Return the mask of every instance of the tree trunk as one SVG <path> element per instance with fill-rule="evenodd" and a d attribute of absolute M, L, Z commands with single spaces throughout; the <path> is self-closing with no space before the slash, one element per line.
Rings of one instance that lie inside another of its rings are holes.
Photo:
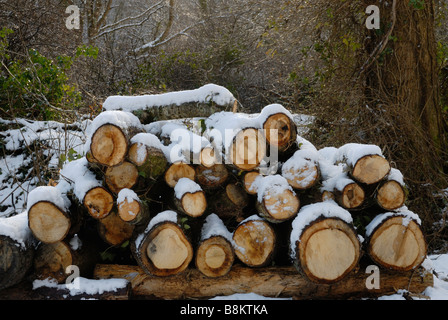
<path fill-rule="evenodd" d="M 421 264 L 426 257 L 427 247 L 425 239 L 420 227 L 416 221 L 409 217 L 398 214 L 383 214 L 378 216 L 367 227 L 367 252 L 372 259 L 379 265 L 392 270 L 405 271 L 413 270 Z M 380 219 L 380 223 L 376 222 Z"/>
<path fill-rule="evenodd" d="M 382 103 L 387 105 L 391 108 L 399 108 L 400 114 L 405 115 L 416 130 L 427 137 L 439 151 L 446 144 L 445 125 L 442 119 L 442 109 L 439 103 L 439 84 L 437 54 L 437 42 L 435 38 L 435 5 L 433 0 L 415 1 L 403 1 L 395 0 L 392 7 L 389 2 L 377 4 L 380 8 L 383 33 L 378 36 L 375 29 L 371 33 L 371 47 L 378 47 L 379 43 L 387 43 L 383 50 L 375 55 L 370 63 L 370 68 L 366 70 L 369 88 L 372 100 L 378 101 L 379 96 Z M 390 31 L 388 38 L 383 39 L 385 33 Z M 428 160 L 432 161 L 428 155 L 423 154 Z M 380 59 L 382 63 L 373 63 Z"/>
<path fill-rule="evenodd" d="M 262 267 L 268 265 L 272 260 L 274 258 L 276 246 L 276 235 L 274 230 L 267 221 L 256 216 L 252 216 L 240 223 L 233 234 L 234 247 L 236 255 L 241 262 L 250 267 Z"/>
<path fill-rule="evenodd" d="M 264 130 L 267 143 L 272 147 L 276 149 L 281 154 L 285 154 L 292 155 L 298 148 L 296 141 L 297 139 L 297 129 L 296 125 L 289 116 L 283 113 L 276 113 L 269 116 L 263 124 L 262 127 Z"/>

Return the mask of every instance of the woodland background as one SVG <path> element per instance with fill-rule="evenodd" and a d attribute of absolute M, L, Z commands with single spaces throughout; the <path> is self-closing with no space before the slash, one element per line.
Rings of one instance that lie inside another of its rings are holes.
<path fill-rule="evenodd" d="M 351 142 L 376 144 L 403 174 L 409 189 L 408 207 L 419 214 L 432 252 L 447 252 L 447 234 L 445 223 L 448 207 L 448 126 L 448 15 L 447 0 L 395 0 L 391 1 L 343 0 L 324 1 L 286 0 L 277 1 L 257 0 L 75 0 L 71 1 L 45 0 L 0 0 L 0 104 L 1 132 L 21 127 L 17 119 L 52 120 L 67 124 L 93 117 L 101 112 L 101 104 L 109 95 L 136 95 L 195 89 L 207 83 L 214 83 L 228 88 L 238 100 L 240 112 L 254 113 L 271 103 L 279 103 L 292 112 L 316 117 L 306 136 L 316 147 L 339 146 Z M 29 168 L 42 186 L 57 177 L 58 172 L 39 151 L 43 146 L 36 142 L 25 149 L 32 161 Z M 368 30 L 365 25 L 367 6 L 374 4 L 380 8 L 380 30 Z M 66 26 L 68 5 L 78 5 L 81 15 L 80 30 L 69 30 Z M 0 134 L 0 156 L 11 155 Z M 65 150 L 64 158 L 75 158 L 74 150 Z M 19 173 L 11 179 L 21 180 Z"/>

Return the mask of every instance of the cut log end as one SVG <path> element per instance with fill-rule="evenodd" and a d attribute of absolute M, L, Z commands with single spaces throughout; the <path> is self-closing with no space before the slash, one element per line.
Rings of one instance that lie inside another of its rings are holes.
<path fill-rule="evenodd" d="M 244 174 L 243 181 L 244 188 L 247 193 L 251 195 L 256 195 L 258 191 L 254 182 L 257 177 L 261 176 L 261 174 L 257 171 L 251 171 Z"/>
<path fill-rule="evenodd" d="M 285 114 L 281 113 L 277 113 L 270 116 L 265 122 L 263 126 L 265 133 L 266 139 L 269 144 L 276 147 L 280 151 L 288 149 L 292 143 L 294 143 L 297 137 L 296 129 L 294 124 L 289 117 Z"/>
<path fill-rule="evenodd" d="M 212 190 L 224 184 L 227 180 L 229 176 L 228 170 L 224 164 L 218 164 L 208 167 L 204 166 L 200 165 L 201 166 L 196 167 L 196 179 L 200 186 L 205 190 Z"/>
<path fill-rule="evenodd" d="M 138 201 L 131 201 L 129 202 L 126 200 L 118 204 L 118 214 L 121 219 L 126 222 L 130 222 L 134 221 L 138 219 L 139 214 L 142 214 L 142 210 L 143 210 L 141 203 Z"/>
<path fill-rule="evenodd" d="M 319 178 L 319 170 L 317 165 L 311 161 L 308 161 L 306 165 L 300 168 L 296 168 L 292 167 L 281 173 L 287 180 L 290 185 L 294 188 L 299 190 L 303 190 L 308 189 L 314 186 L 317 182 Z"/>
<path fill-rule="evenodd" d="M 391 167 L 389 162 L 384 157 L 377 155 L 367 155 L 358 160 L 353 168 L 352 173 L 353 178 L 358 181 L 362 183 L 369 184 L 373 184 L 378 182 L 382 180 L 390 171 Z"/>
<path fill-rule="evenodd" d="M 113 246 L 122 244 L 131 238 L 133 234 L 134 230 L 134 226 L 122 220 L 119 216 L 117 212 L 112 211 L 108 216 L 98 221 L 98 233 L 104 242 Z"/>
<path fill-rule="evenodd" d="M 287 189 L 282 192 L 274 195 L 266 194 L 264 196 L 261 204 L 257 202 L 257 208 L 259 209 L 259 213 L 270 222 L 275 223 L 283 222 L 292 218 L 298 213 L 300 206 L 300 201 L 297 195 L 292 191 Z"/>
<path fill-rule="evenodd" d="M 406 198 L 406 193 L 402 185 L 394 180 L 390 180 L 381 185 L 378 190 L 376 197 L 376 200 L 379 206 L 384 209 L 390 211 L 395 210 L 403 206 L 405 202 Z"/>
<path fill-rule="evenodd" d="M 113 196 L 105 188 L 101 187 L 97 187 L 88 191 L 85 196 L 83 202 L 86 209 L 90 216 L 96 219 L 101 219 L 107 216 L 111 211 L 113 207 L 114 201 Z"/>
<path fill-rule="evenodd" d="M 273 229 L 268 222 L 261 220 L 250 220 L 239 225 L 234 232 L 233 236 L 235 253 L 239 260 L 248 266 L 253 267 L 264 267 L 272 261 L 276 244 L 276 235 Z"/>
<path fill-rule="evenodd" d="M 113 193 L 118 194 L 121 190 L 126 188 L 131 189 L 136 185 L 138 181 L 139 173 L 137 167 L 133 164 L 127 161 L 126 161 L 121 164 L 117 166 L 107 168 L 105 175 L 105 179 L 106 183 L 109 188 Z"/>
<path fill-rule="evenodd" d="M 171 164 L 167 170 L 166 170 L 164 178 L 166 183 L 171 187 L 174 188 L 179 180 L 182 178 L 188 178 L 193 181 L 195 181 L 195 169 L 191 166 L 188 164 L 181 162 L 177 162 L 172 164 Z"/>
<path fill-rule="evenodd" d="M 230 271 L 234 261 L 234 251 L 232 246 L 228 240 L 220 236 L 215 236 L 202 241 L 197 250 L 195 262 L 197 268 L 205 275 L 209 277 L 218 277 L 226 275 Z"/>
<path fill-rule="evenodd" d="M 218 159 L 214 148 L 212 147 L 206 147 L 201 150 L 199 157 L 200 164 L 205 167 L 208 168 L 212 167 L 218 163 Z"/>
<path fill-rule="evenodd" d="M 98 162 L 107 166 L 115 166 L 123 162 L 126 156 L 128 149 L 128 141 L 126 136 L 120 128 L 111 124 L 106 124 L 97 129 L 93 136 L 92 135 L 90 150 L 93 157 Z"/>
<path fill-rule="evenodd" d="M 73 264 L 73 260 L 72 253 L 68 245 L 65 242 L 61 241 L 56 243 L 50 244 L 44 244 L 40 246 L 36 254 L 34 261 L 34 271 L 37 278 L 40 279 L 52 278 L 58 281 L 58 283 L 63 283 L 67 279 L 68 275 L 66 272 L 67 267 Z"/>
<path fill-rule="evenodd" d="M 197 191 L 199 192 L 191 193 L 185 193 L 182 198 L 181 201 L 181 208 L 183 212 L 189 216 L 194 217 L 198 217 L 203 215 L 207 207 L 207 201 L 205 195 L 203 191 Z"/>
<path fill-rule="evenodd" d="M 71 221 L 69 215 L 61 209 L 56 206 L 52 203 L 46 201 L 42 201 L 33 205 L 28 212 L 29 226 L 35 237 L 40 241 L 46 243 L 54 243 L 63 240 L 69 233 L 71 226 Z"/>
<path fill-rule="evenodd" d="M 339 196 L 338 199 L 339 204 L 343 207 L 347 209 L 355 209 L 359 207 L 364 203 L 365 199 L 365 193 L 362 187 L 360 186 L 356 183 L 352 183 L 345 186 L 345 187 Z"/>
<path fill-rule="evenodd" d="M 131 145 L 128 154 L 128 160 L 132 163 L 137 167 L 139 172 L 144 178 L 149 179 L 155 180 L 159 177 L 163 175 L 168 165 L 168 162 L 165 155 L 162 150 L 154 147 L 148 147 L 139 143 L 135 143 Z"/>
<path fill-rule="evenodd" d="M 193 257 L 193 248 L 180 227 L 176 224 L 169 222 L 164 222 L 154 227 L 143 242 L 138 249 L 140 258 L 139 262 L 144 269 L 150 274 L 157 276 L 170 276 L 182 272 L 187 268 Z"/>
<path fill-rule="evenodd" d="M 400 271 L 408 271 L 416 268 L 423 262 L 426 256 L 427 246 L 422 232 L 418 224 L 412 220 L 408 221 L 404 218 L 399 216 L 389 218 L 380 225 L 376 229 L 371 236 L 368 243 L 368 253 L 373 260 L 380 265 L 387 268 Z"/>
<path fill-rule="evenodd" d="M 333 218 L 327 218 L 313 223 L 305 229 L 297 243 L 298 258 L 301 271 L 313 282 L 329 284 L 334 283 L 342 279 L 357 266 L 360 256 L 360 243 L 354 230 L 346 223 L 339 219 Z"/>
<path fill-rule="evenodd" d="M 266 143 L 265 139 L 261 131 L 253 128 L 248 128 L 243 130 L 242 130 L 235 136 L 234 140 L 230 149 L 230 158 L 234 166 L 240 170 L 246 171 L 250 171 L 258 167 L 266 155 L 267 150 Z"/>

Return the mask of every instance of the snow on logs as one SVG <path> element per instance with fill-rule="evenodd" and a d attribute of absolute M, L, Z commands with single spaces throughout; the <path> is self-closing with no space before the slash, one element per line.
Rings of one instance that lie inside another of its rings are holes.
<path fill-rule="evenodd" d="M 219 277 L 228 274 L 235 260 L 254 268 L 268 266 L 286 246 L 290 252 L 286 259 L 309 279 L 318 283 L 333 283 L 342 279 L 354 269 L 364 251 L 379 265 L 392 270 L 410 270 L 419 266 L 426 254 L 426 244 L 416 216 L 405 212 L 406 189 L 402 174 L 390 165 L 377 146 L 351 143 L 338 148 L 330 147 L 317 150 L 311 142 L 298 135 L 298 129 L 289 111 L 277 104 L 266 106 L 260 114 L 252 115 L 228 112 L 213 113 L 203 120 L 161 121 L 142 126 L 136 108 L 130 113 L 131 100 L 118 112 L 116 101 L 110 100 L 108 109 L 92 121 L 85 146 L 86 156 L 63 165 L 58 186 L 37 188 L 29 194 L 28 203 L 29 228 L 34 236 L 45 245 L 39 252 L 41 265 L 45 266 L 54 252 L 67 252 L 67 241 L 79 225 L 79 206 L 97 225 L 96 232 L 107 246 L 120 246 L 129 242 L 133 259 L 147 274 L 164 277 L 182 272 L 194 265 L 206 277 Z M 353 218 L 365 215 L 372 221 L 372 214 L 381 214 L 388 213 L 373 226 L 355 225 Z M 368 235 L 356 233 L 368 229 Z M 284 230 L 289 231 L 286 244 Z"/>

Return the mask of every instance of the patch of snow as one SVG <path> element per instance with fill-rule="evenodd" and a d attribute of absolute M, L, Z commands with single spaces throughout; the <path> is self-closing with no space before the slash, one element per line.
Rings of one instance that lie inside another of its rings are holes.
<path fill-rule="evenodd" d="M 102 294 L 105 292 L 115 292 L 120 289 L 124 288 L 128 285 L 128 281 L 124 279 L 103 279 L 95 280 L 89 279 L 82 277 L 76 277 L 72 283 L 64 284 L 58 284 L 56 280 L 49 278 L 42 280 L 33 280 L 33 290 L 43 287 L 54 288 L 60 290 L 68 290 L 70 296 L 75 296 L 85 294 L 89 295 Z"/>
<path fill-rule="evenodd" d="M 221 236 L 228 240 L 231 243 L 233 243 L 232 234 L 233 233 L 229 232 L 227 228 L 223 222 L 219 217 L 219 216 L 213 213 L 209 215 L 208 215 L 204 222 L 203 226 L 201 230 L 201 240 L 205 240 L 213 236 Z"/>
<path fill-rule="evenodd" d="M 42 186 L 34 189 L 28 194 L 27 211 L 35 204 L 41 201 L 47 201 L 53 204 L 59 208 L 63 210 L 68 211 L 71 204 L 69 199 L 63 194 L 61 192 L 58 188 L 50 186 Z"/>
<path fill-rule="evenodd" d="M 32 232 L 29 228 L 28 223 L 28 212 L 23 212 L 14 216 L 6 218 L 0 218 L 0 235 L 8 237 L 15 241 L 24 249 L 25 249 L 28 241 L 33 240 Z"/>
<path fill-rule="evenodd" d="M 123 189 L 122 188 L 118 194 L 116 202 L 118 204 L 125 202 L 132 203 L 130 202 L 136 201 L 140 202 L 140 200 L 138 196 L 133 190 L 126 188 Z"/>
<path fill-rule="evenodd" d="M 411 211 L 405 206 L 404 206 L 394 211 L 380 214 L 375 217 L 366 227 L 366 236 L 370 236 L 375 229 L 386 219 L 390 217 L 396 216 L 400 216 L 403 217 L 403 226 L 407 226 L 411 220 L 416 222 L 417 224 L 421 225 L 421 220 L 417 214 Z"/>
<path fill-rule="evenodd" d="M 226 106 L 234 103 L 236 99 L 228 89 L 214 84 L 208 84 L 194 90 L 177 91 L 161 94 L 146 95 L 138 96 L 111 96 L 106 99 L 103 105 L 103 110 L 121 110 L 129 112 L 140 110 L 145 110 L 151 108 L 172 105 L 180 105 L 193 102 L 204 103 L 213 102 L 221 106 Z"/>
<path fill-rule="evenodd" d="M 183 178 L 179 179 L 174 188 L 175 195 L 177 199 L 182 199 L 185 193 L 194 193 L 202 191 L 202 189 L 199 184 L 188 178 Z"/>
<path fill-rule="evenodd" d="M 395 168 L 391 168 L 390 172 L 389 173 L 385 178 L 385 179 L 390 181 L 392 180 L 397 182 L 403 186 L 405 186 L 403 174 L 402 175 L 401 171 Z"/>

